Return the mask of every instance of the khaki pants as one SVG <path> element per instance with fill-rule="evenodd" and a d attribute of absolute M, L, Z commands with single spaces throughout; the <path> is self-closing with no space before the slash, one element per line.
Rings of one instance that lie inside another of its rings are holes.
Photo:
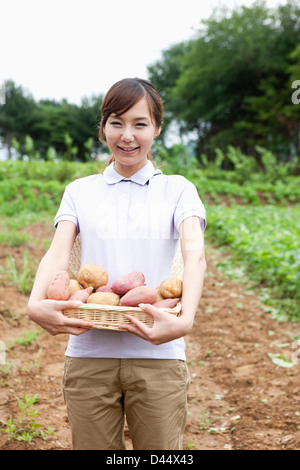
<path fill-rule="evenodd" d="M 190 381 L 190 376 L 185 362 L 180 360 L 140 359 L 124 359 L 74 358 L 66 357 L 65 367 L 63 379 L 63 389 L 72 435 L 73 450 L 125 450 L 124 427 L 124 420 L 125 414 L 134 450 L 140 450 L 152 449 L 159 450 L 176 450 L 182 448 L 182 439 L 187 417 L 187 391 Z"/>

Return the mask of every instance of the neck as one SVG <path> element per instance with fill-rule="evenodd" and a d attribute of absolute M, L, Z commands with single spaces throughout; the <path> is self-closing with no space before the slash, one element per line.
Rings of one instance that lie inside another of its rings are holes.
<path fill-rule="evenodd" d="M 146 165 L 147 165 L 148 161 L 148 159 L 146 162 L 144 161 L 138 163 L 134 165 L 124 165 L 119 162 L 114 160 L 114 168 L 117 173 L 124 177 L 129 178 L 138 171 Z"/>

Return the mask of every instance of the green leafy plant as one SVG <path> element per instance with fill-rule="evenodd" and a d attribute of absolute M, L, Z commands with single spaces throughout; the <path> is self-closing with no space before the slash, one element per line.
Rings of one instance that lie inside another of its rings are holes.
<path fill-rule="evenodd" d="M 38 394 L 31 397 L 24 392 L 23 399 L 16 397 L 19 409 L 19 413 L 15 419 L 11 417 L 2 423 L 7 427 L 1 429 L 1 432 L 6 434 L 9 440 L 14 439 L 17 441 L 25 441 L 29 444 L 33 443 L 34 439 L 39 438 L 46 440 L 49 435 L 53 434 L 53 430 L 49 427 L 45 430 L 42 429 L 42 425 L 36 422 L 35 417 L 40 413 L 32 407 L 36 402 L 38 398 Z"/>
<path fill-rule="evenodd" d="M 32 262 L 29 257 L 29 253 L 26 251 L 23 256 L 23 266 L 18 270 L 14 257 L 10 255 L 11 256 L 6 257 L 6 268 L 0 267 L 0 273 L 5 276 L 4 282 L 9 282 L 17 286 L 22 294 L 26 294 L 30 293 L 33 285 L 35 273 L 35 266 Z"/>
<path fill-rule="evenodd" d="M 274 295 L 275 301 L 269 296 L 267 300 L 268 304 L 280 310 L 279 299 L 282 308 L 285 304 L 290 319 L 299 320 L 300 294 L 299 288 L 300 278 L 300 254 L 299 249 L 300 227 L 300 210 L 299 206 L 289 209 L 272 206 L 264 206 L 256 207 L 242 206 L 222 207 L 210 206 L 209 213 L 209 222 L 207 230 L 210 236 L 221 246 L 229 246 L 232 251 L 233 257 L 245 267 L 246 276 L 258 286 L 262 285 L 271 289 Z"/>
<path fill-rule="evenodd" d="M 38 336 L 38 335 L 42 333 L 42 330 L 30 330 L 30 331 L 23 333 L 24 334 L 20 337 L 13 340 L 9 343 L 9 345 L 16 344 L 23 346 L 27 346 L 31 344 L 35 341 Z"/>

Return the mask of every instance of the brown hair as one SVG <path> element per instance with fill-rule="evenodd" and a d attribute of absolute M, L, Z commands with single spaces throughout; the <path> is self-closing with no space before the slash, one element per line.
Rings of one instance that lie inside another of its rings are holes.
<path fill-rule="evenodd" d="M 157 90 L 152 83 L 146 80 L 138 78 L 126 78 L 115 83 L 109 90 L 105 96 L 102 104 L 101 113 L 101 118 L 99 130 L 99 141 L 106 144 L 104 133 L 104 129 L 109 116 L 113 113 L 119 115 L 126 113 L 128 110 L 144 97 L 146 98 L 149 108 L 150 115 L 154 126 L 157 130 L 162 125 L 163 117 L 163 106 L 161 98 Z M 108 163 L 114 162 L 114 158 L 112 155 Z M 149 160 L 151 157 L 151 151 L 148 155 Z"/>

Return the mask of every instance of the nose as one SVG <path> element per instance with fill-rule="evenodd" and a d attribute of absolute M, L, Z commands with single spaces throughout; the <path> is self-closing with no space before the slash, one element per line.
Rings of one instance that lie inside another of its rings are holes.
<path fill-rule="evenodd" d="M 123 131 L 122 136 L 123 137 L 121 137 L 124 142 L 129 142 L 133 141 L 134 138 L 132 130 L 130 126 L 126 126 Z"/>

